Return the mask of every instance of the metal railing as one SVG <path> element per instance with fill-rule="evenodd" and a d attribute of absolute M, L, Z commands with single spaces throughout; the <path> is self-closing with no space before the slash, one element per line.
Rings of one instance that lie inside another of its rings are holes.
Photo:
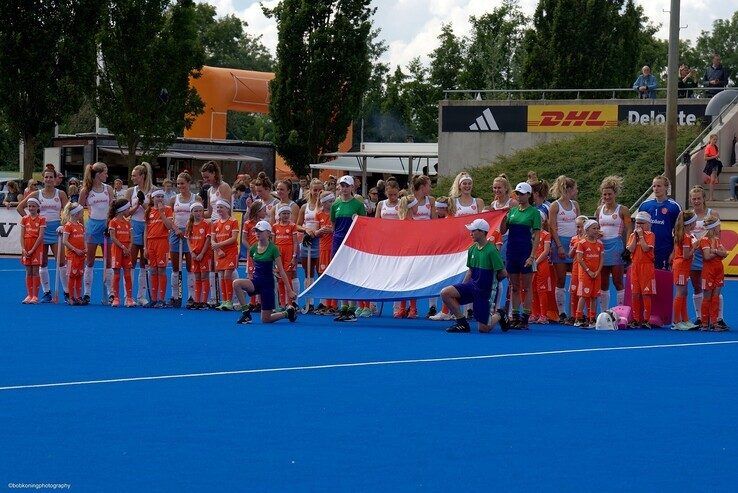
<path fill-rule="evenodd" d="M 605 88 L 599 89 L 581 88 L 579 89 L 483 89 L 478 90 L 464 89 L 450 89 L 444 90 L 444 100 L 449 100 L 451 95 L 458 95 L 465 96 L 459 99 L 486 100 L 486 99 L 495 100 L 534 99 L 547 100 L 546 94 L 575 94 L 577 100 L 582 99 L 581 94 L 609 94 L 610 98 L 604 97 L 599 99 L 634 99 L 635 91 L 633 88 Z M 689 91 L 695 98 L 708 90 L 713 90 L 716 88 L 712 88 L 694 87 L 696 88 L 680 88 L 678 92 Z M 531 95 L 539 95 L 535 98 L 525 97 L 513 97 L 513 95 Z M 667 87 L 654 89 L 658 93 L 666 93 Z M 497 97 L 487 98 L 482 95 L 494 95 L 492 96 L 502 95 L 502 98 Z M 626 94 L 630 97 L 616 97 L 617 94 Z M 573 99 L 569 97 L 563 99 Z"/>
<path fill-rule="evenodd" d="M 729 103 L 724 106 L 719 114 L 713 118 L 712 122 L 708 125 L 703 130 L 678 156 L 675 163 L 677 168 L 681 164 L 687 165 L 686 178 L 685 177 L 687 197 L 690 188 L 689 171 L 689 165 L 690 159 L 684 157 L 693 155 L 695 150 L 701 149 L 704 138 L 718 125 L 722 124 L 725 114 L 738 104 L 738 94 Z M 632 213 L 648 197 L 652 194 L 652 190 L 650 186 L 628 210 Z M 671 186 L 676 187 L 676 182 Z"/>

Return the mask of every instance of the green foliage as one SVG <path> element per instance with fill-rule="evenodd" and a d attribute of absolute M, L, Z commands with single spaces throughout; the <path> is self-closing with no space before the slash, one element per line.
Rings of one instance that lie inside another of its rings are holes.
<path fill-rule="evenodd" d="M 137 162 L 135 150 L 140 147 L 145 155 L 157 155 L 193 123 L 195 117 L 203 112 L 203 104 L 195 89 L 189 86 L 189 77 L 198 75 L 204 59 L 204 54 L 198 38 L 193 0 L 178 0 L 172 4 L 169 0 L 110 0 L 104 9 L 102 27 L 98 37 L 101 61 L 98 71 L 100 82 L 93 94 L 94 107 L 102 122 L 117 138 L 120 145 L 129 150 L 128 166 L 130 170 Z"/>
<path fill-rule="evenodd" d="M 247 113 L 233 111 L 229 111 L 227 117 L 227 139 L 250 141 L 261 141 L 270 142 L 274 140 L 274 125 L 270 115 L 265 114 Z"/>
<path fill-rule="evenodd" d="M 471 16 L 472 34 L 465 43 L 463 70 L 459 77 L 460 84 L 463 88 L 476 89 L 514 89 L 519 86 L 521 65 L 521 48 L 524 36 L 524 29 L 528 20 L 523 14 L 516 0 L 503 0 L 502 5 L 479 17 Z"/>
<path fill-rule="evenodd" d="M 273 9 L 264 9 L 265 13 L 277 20 L 278 28 L 277 63 L 275 69 L 276 78 L 270 83 L 270 111 L 275 127 L 275 141 L 278 151 L 297 175 L 303 175 L 309 170 L 309 164 L 317 162 L 321 153 L 335 151 L 346 136 L 348 128 L 354 118 L 360 114 L 364 92 L 367 88 L 372 69 L 370 48 L 372 31 L 370 0 L 283 0 Z"/>
<path fill-rule="evenodd" d="M 533 18 L 533 27 L 526 32 L 524 44 L 525 56 L 523 74 L 523 85 L 528 88 L 611 88 L 630 87 L 642 64 L 641 53 L 643 45 L 653 37 L 654 29 L 647 26 L 641 7 L 634 4 L 633 0 L 540 0 Z"/>
<path fill-rule="evenodd" d="M 622 125 L 617 127 L 545 144 L 500 157 L 490 165 L 469 170 L 474 180 L 474 191 L 488 203 L 492 200 L 492 180 L 504 172 L 512 185 L 527 179 L 527 171 L 536 171 L 539 178 L 551 184 L 557 176 L 564 174 L 577 180 L 581 210 L 588 214 L 593 213 L 599 201 L 599 186 L 603 178 L 610 175 L 618 175 L 624 177 L 624 187 L 618 199 L 623 205 L 631 206 L 648 187 L 653 177 L 663 171 L 663 161 L 665 126 L 634 126 Z M 697 125 L 679 128 L 677 148 L 683 149 L 702 131 Z M 448 194 L 454 177 L 443 177 L 438 180 L 434 192 L 438 196 Z"/>
<path fill-rule="evenodd" d="M 9 133 L 9 139 L 16 142 L 20 137 L 25 141 L 24 177 L 28 179 L 38 162 L 37 148 L 58 122 L 77 111 L 81 103 L 83 91 L 94 84 L 95 41 L 92 35 L 97 29 L 100 4 L 99 0 L 45 0 L 41 1 L 3 0 L 0 4 L 0 109 Z"/>
<path fill-rule="evenodd" d="M 217 19 L 216 8 L 212 5 L 205 3 L 195 5 L 195 16 L 200 42 L 205 52 L 205 65 L 259 71 L 272 71 L 274 66 L 274 59 L 261 41 L 261 36 L 250 36 L 246 30 L 249 25 L 232 14 Z"/>

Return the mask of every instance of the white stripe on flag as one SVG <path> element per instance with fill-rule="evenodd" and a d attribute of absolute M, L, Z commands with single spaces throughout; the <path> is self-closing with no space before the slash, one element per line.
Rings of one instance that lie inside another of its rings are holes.
<path fill-rule="evenodd" d="M 340 262 L 331 262 L 325 274 L 341 281 L 368 289 L 384 291 L 406 291 L 428 287 L 462 273 L 466 271 L 467 252 L 463 251 L 455 254 L 423 256 L 390 256 L 365 253 L 343 244 Z"/>

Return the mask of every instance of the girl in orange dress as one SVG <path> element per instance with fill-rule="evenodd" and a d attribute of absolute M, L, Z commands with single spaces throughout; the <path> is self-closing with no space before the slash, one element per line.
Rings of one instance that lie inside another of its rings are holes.
<path fill-rule="evenodd" d="M 644 211 L 639 211 L 635 217 L 636 226 L 628 241 L 627 248 L 632 253 L 631 280 L 633 322 L 629 323 L 629 328 L 655 328 L 650 322 L 653 295 L 656 294 L 655 270 L 654 259 L 655 234 L 650 231 L 651 225 L 651 215 Z"/>
<path fill-rule="evenodd" d="M 318 270 L 318 274 L 322 274 L 329 265 L 332 258 L 333 228 L 333 224 L 330 217 L 330 211 L 335 199 L 335 194 L 329 191 L 325 191 L 320 194 L 320 208 L 316 216 L 318 222 L 319 228 L 316 234 L 320 239 Z M 315 312 L 317 314 L 333 315 L 337 313 L 338 306 L 336 299 L 329 299 L 319 305 Z"/>
<path fill-rule="evenodd" d="M 238 240 L 239 228 L 238 221 L 231 216 L 231 203 L 221 199 L 215 203 L 214 210 L 218 218 L 212 225 L 211 234 L 211 242 L 215 263 L 215 269 L 220 278 L 221 304 L 215 309 L 225 311 L 234 310 L 232 301 L 234 272 L 238 265 Z"/>
<path fill-rule="evenodd" d="M 204 205 L 199 202 L 195 202 L 190 205 L 191 214 L 186 227 L 186 236 L 192 257 L 192 271 L 195 275 L 193 299 L 194 303 L 187 308 L 191 309 L 208 309 L 207 303 L 210 290 L 210 280 L 209 276 L 212 261 L 211 238 L 211 223 L 204 219 Z"/>
<path fill-rule="evenodd" d="M 67 262 L 68 284 L 70 301 L 70 305 L 82 305 L 86 304 L 82 298 L 82 280 L 85 267 L 86 248 L 85 239 L 85 229 L 82 222 L 84 207 L 78 203 L 69 201 L 63 210 L 62 214 L 63 236 L 63 244 L 65 248 Z"/>
<path fill-rule="evenodd" d="M 548 324 L 547 312 L 549 304 L 549 298 L 553 293 L 553 285 L 551 275 L 551 265 L 549 257 L 551 240 L 551 236 L 548 230 L 548 216 L 545 210 L 539 210 L 541 217 L 541 229 L 537 249 L 535 253 L 536 257 L 536 264 L 537 268 L 533 275 L 533 302 L 531 323 Z"/>
<path fill-rule="evenodd" d="M 720 220 L 713 216 L 709 216 L 704 222 L 706 233 L 700 241 L 699 246 L 703 254 L 703 266 L 702 277 L 703 297 L 701 311 L 702 318 L 700 330 L 719 331 L 726 331 L 730 329 L 719 316 L 719 297 L 724 281 L 724 272 L 723 259 L 727 257 L 727 251 L 720 241 Z"/>
<path fill-rule="evenodd" d="M 694 229 L 698 218 L 692 210 L 681 212 L 677 220 L 674 231 L 674 253 L 672 267 L 674 283 L 676 287 L 676 294 L 674 302 L 673 322 L 672 329 L 677 330 L 689 330 L 697 327 L 691 323 L 688 317 L 686 297 L 687 297 L 687 284 L 690 279 L 691 264 L 697 241 L 691 233 Z"/>
<path fill-rule="evenodd" d="M 295 277 L 296 267 L 298 260 L 298 254 L 297 225 L 291 220 L 292 210 L 290 205 L 282 204 L 277 207 L 276 215 L 279 220 L 272 225 L 274 239 L 274 243 L 280 253 L 281 261 L 284 270 L 290 282 L 290 286 L 293 286 Z M 287 289 L 281 279 L 278 286 L 279 294 L 279 302 L 281 306 L 286 307 L 290 301 L 287 297 Z"/>
<path fill-rule="evenodd" d="M 578 305 L 578 295 L 579 273 L 580 268 L 579 263 L 575 261 L 572 265 L 571 270 L 570 293 L 570 317 L 564 322 L 568 325 L 574 325 L 576 320 L 575 316 Z M 587 216 L 579 215 L 575 220 L 575 229 L 576 233 L 569 241 L 570 248 L 569 253 L 569 257 L 576 258 L 576 253 L 578 244 L 584 237 L 584 223 L 588 220 Z"/>
<path fill-rule="evenodd" d="M 112 246 L 111 251 L 111 267 L 113 271 L 113 281 L 112 290 L 113 298 L 111 306 L 116 307 L 120 306 L 120 271 L 123 271 L 125 294 L 124 306 L 129 308 L 136 306 L 132 293 L 132 281 L 131 272 L 133 261 L 131 253 L 132 229 L 130 222 L 126 218 L 126 214 L 131 206 L 127 199 L 117 199 L 112 203 L 108 216 L 108 229 Z"/>
<path fill-rule="evenodd" d="M 147 307 L 164 308 L 167 284 L 166 271 L 169 260 L 169 231 L 175 228 L 173 220 L 173 209 L 164 203 L 165 193 L 162 189 L 151 192 L 151 202 L 146 211 L 145 217 L 146 223 L 145 245 L 144 246 L 151 279 L 151 299 Z"/>
<path fill-rule="evenodd" d="M 44 234 L 46 226 L 46 219 L 39 214 L 40 210 L 40 201 L 35 198 L 28 198 L 24 200 L 29 213 L 21 219 L 21 247 L 22 253 L 21 262 L 26 268 L 26 277 L 27 297 L 21 302 L 25 304 L 34 304 L 38 303 L 38 297 L 37 295 L 40 283 L 40 279 L 39 270 L 42 263 L 44 251 L 43 244 Z"/>
<path fill-rule="evenodd" d="M 597 221 L 589 219 L 584 224 L 585 237 L 578 240 L 576 261 L 579 266 L 579 277 L 577 289 L 578 300 L 575 326 L 583 328 L 593 328 L 597 314 L 596 307 L 601 288 L 600 274 L 603 266 L 604 245 L 599 239 L 600 227 Z M 584 310 L 586 304 L 589 320 L 584 319 Z"/>

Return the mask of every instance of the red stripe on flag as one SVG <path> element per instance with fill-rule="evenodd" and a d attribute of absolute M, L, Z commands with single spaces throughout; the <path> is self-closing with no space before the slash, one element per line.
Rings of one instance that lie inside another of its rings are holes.
<path fill-rule="evenodd" d="M 472 242 L 469 232 L 465 226 L 480 217 L 490 223 L 491 231 L 498 228 L 507 211 L 501 210 L 467 216 L 426 221 L 381 219 L 359 216 L 344 244 L 359 251 L 378 255 L 397 256 L 442 255 L 456 253 L 467 250 Z"/>

